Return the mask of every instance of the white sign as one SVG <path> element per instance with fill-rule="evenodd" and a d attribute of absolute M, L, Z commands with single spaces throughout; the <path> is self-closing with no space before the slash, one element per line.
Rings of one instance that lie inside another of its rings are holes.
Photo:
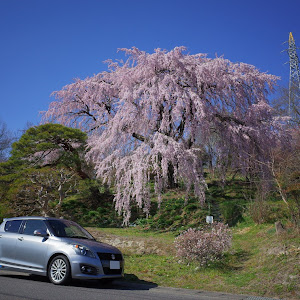
<path fill-rule="evenodd" d="M 211 224 L 213 223 L 213 216 L 206 216 L 206 223 Z"/>

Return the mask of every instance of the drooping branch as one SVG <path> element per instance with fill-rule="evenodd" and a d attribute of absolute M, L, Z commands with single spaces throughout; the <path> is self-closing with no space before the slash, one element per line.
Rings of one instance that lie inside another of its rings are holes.
<path fill-rule="evenodd" d="M 232 116 L 228 115 L 222 115 L 218 113 L 216 113 L 215 116 L 216 117 L 222 122 L 226 122 L 229 123 L 233 122 L 238 125 L 242 125 L 243 126 L 247 124 L 243 121 Z"/>
<path fill-rule="evenodd" d="M 145 142 L 145 137 L 139 134 L 135 133 L 133 133 L 132 136 L 133 137 L 139 140 L 140 141 Z"/>

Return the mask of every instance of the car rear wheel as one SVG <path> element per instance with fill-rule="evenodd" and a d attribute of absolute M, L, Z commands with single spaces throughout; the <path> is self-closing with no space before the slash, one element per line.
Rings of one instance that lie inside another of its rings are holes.
<path fill-rule="evenodd" d="M 48 274 L 49 280 L 53 283 L 57 285 L 62 285 L 66 284 L 70 281 L 71 277 L 70 266 L 68 259 L 64 256 L 63 255 L 59 255 L 59 256 L 54 257 L 51 261 L 48 268 Z"/>

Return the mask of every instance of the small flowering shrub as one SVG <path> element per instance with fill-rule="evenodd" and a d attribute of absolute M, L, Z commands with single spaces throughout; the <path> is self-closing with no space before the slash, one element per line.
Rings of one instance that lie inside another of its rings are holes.
<path fill-rule="evenodd" d="M 209 262 L 214 261 L 222 257 L 225 251 L 226 251 L 231 247 L 231 243 L 232 239 L 231 231 L 228 226 L 222 223 L 217 223 L 209 227 L 204 228 L 199 230 L 191 228 L 184 232 L 175 239 L 175 245 L 177 252 L 177 257 L 181 258 L 189 262 L 191 261 L 195 261 L 199 262 L 201 266 L 206 266 Z"/>

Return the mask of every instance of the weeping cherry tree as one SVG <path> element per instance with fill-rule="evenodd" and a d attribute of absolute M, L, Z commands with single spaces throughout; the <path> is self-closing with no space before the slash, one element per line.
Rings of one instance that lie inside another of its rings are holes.
<path fill-rule="evenodd" d="M 277 77 L 261 72 L 253 66 L 245 63 L 234 63 L 222 57 L 211 59 L 204 54 L 188 55 L 183 47 L 178 47 L 168 52 L 157 48 L 152 55 L 135 48 L 122 50 L 128 55 L 128 60 L 118 62 L 108 61 L 108 70 L 82 80 L 78 79 L 73 83 L 54 93 L 55 99 L 43 116 L 45 122 L 57 122 L 82 129 L 89 134 L 87 158 L 95 165 L 97 175 L 115 187 L 115 204 L 119 214 L 123 213 L 125 223 L 129 222 L 131 205 L 135 202 L 148 214 L 150 206 L 150 191 L 149 180 L 154 180 L 156 194 L 161 202 L 161 194 L 164 188 L 183 181 L 188 192 L 192 191 L 203 204 L 205 200 L 205 191 L 207 187 L 204 176 L 203 161 L 209 140 L 214 139 L 214 150 L 217 155 L 215 163 L 221 173 L 225 174 L 224 161 L 231 167 L 246 172 L 255 160 L 264 161 L 268 159 L 268 150 L 278 142 L 282 134 L 281 121 L 276 115 L 266 99 L 276 83 Z"/>

